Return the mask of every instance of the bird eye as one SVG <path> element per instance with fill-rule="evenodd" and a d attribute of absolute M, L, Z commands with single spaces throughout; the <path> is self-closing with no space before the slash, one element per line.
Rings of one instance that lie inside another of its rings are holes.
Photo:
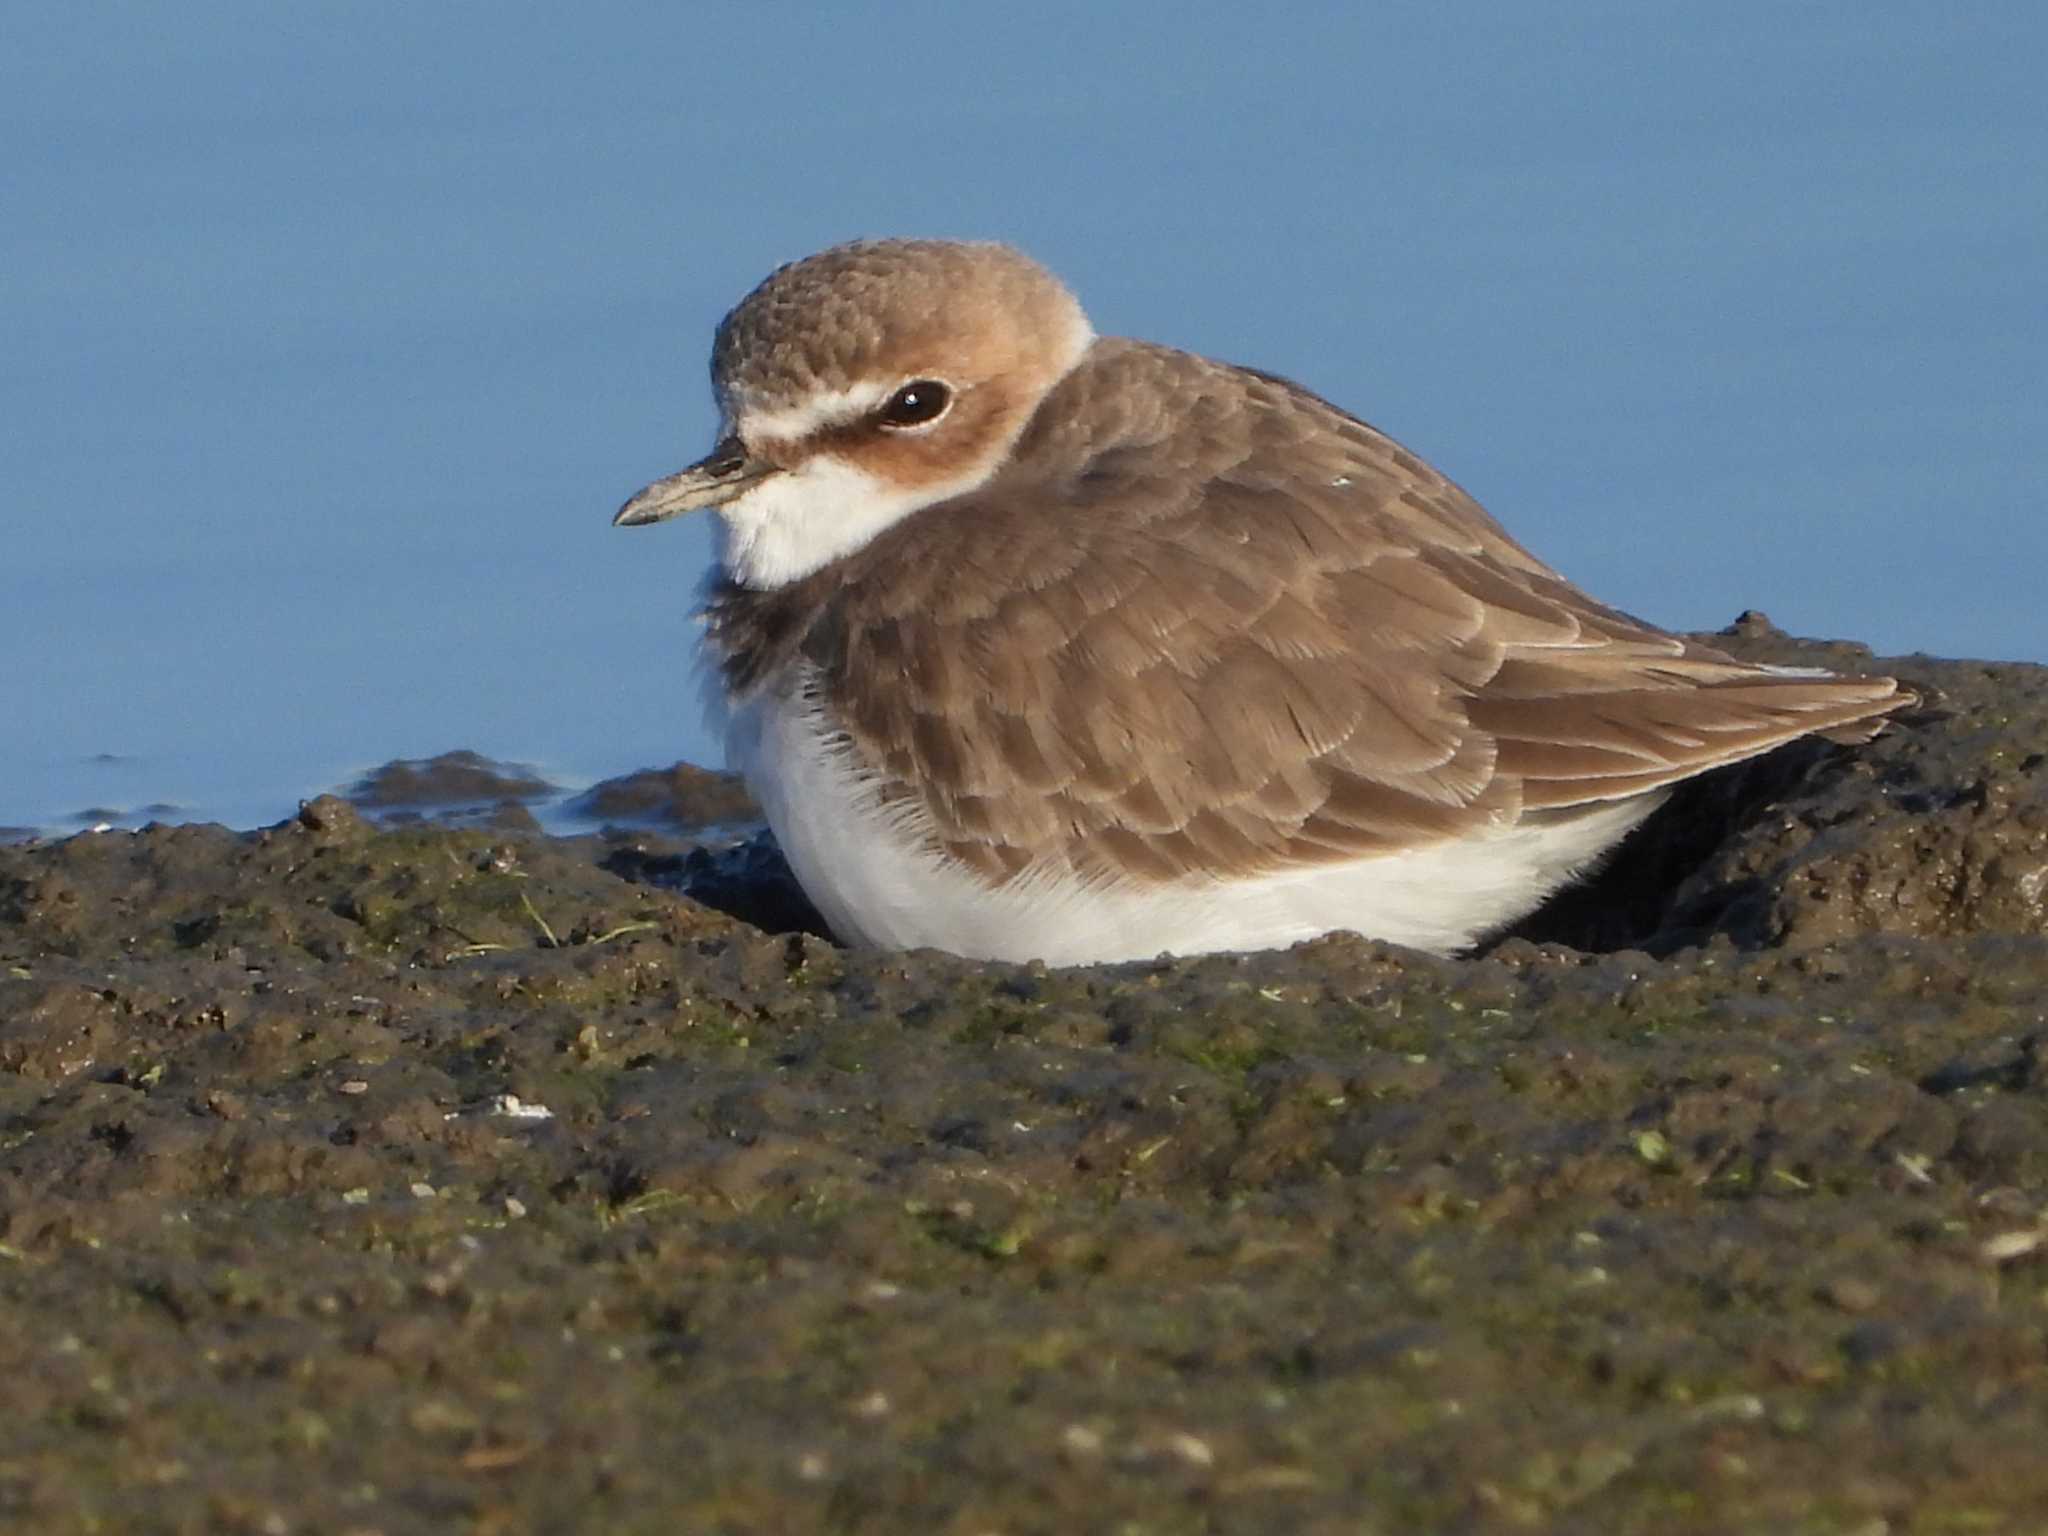
<path fill-rule="evenodd" d="M 944 382 L 930 379 L 920 379 L 904 385 L 880 408 L 877 420 L 885 428 L 908 428 L 928 424 L 943 415 L 951 403 L 953 392 Z"/>

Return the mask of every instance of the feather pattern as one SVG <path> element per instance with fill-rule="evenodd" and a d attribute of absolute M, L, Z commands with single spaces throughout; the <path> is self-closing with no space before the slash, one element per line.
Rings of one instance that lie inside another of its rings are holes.
<path fill-rule="evenodd" d="M 1387 437 L 1286 380 L 1148 344 L 1103 338 L 1044 397 L 999 469 L 976 489 L 919 509 L 818 572 L 768 591 L 722 582 L 709 603 L 710 635 L 730 695 L 802 692 L 833 734 L 850 770 L 930 853 L 960 863 L 988 888 L 1049 875 L 1132 886 L 1266 876 L 1507 830 L 1534 814 L 1583 815 L 1812 732 L 1854 734 L 1909 699 L 1890 678 L 1804 677 L 1746 664 L 1597 603 L 1524 549 L 1463 491 Z"/>

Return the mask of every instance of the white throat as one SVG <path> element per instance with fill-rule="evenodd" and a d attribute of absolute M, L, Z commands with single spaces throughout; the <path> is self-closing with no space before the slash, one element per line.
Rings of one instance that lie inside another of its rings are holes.
<path fill-rule="evenodd" d="M 863 547 L 884 530 L 923 507 L 973 488 L 987 477 L 993 465 L 978 465 L 952 482 L 908 488 L 892 485 L 829 453 L 817 453 L 795 468 L 773 475 L 717 511 L 721 537 L 719 557 L 726 574 L 740 585 L 757 590 L 773 589 L 799 579 Z"/>

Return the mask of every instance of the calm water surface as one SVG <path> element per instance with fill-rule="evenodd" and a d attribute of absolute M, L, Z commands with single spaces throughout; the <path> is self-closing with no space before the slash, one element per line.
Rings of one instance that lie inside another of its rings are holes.
<path fill-rule="evenodd" d="M 1290 374 L 1397 435 L 1462 481 L 1538 551 L 1601 596 L 1672 627 L 1713 627 L 1754 605 L 1788 629 L 1950 654 L 2048 658 L 2036 591 L 2048 558 L 2047 202 L 2038 197 L 2048 9 L 2034 4 L 1645 7 L 1630 3 L 1302 6 L 1276 14 L 1184 5 L 494 8 L 193 2 L 17 8 L 0 55 L 0 128 L 9 146 L 0 237 L 0 825 L 68 826 L 81 812 L 149 807 L 250 826 L 381 761 L 469 747 L 575 784 L 678 758 L 714 759 L 688 669 L 706 529 L 610 530 L 623 495 L 698 455 L 714 431 L 703 358 L 719 314 L 775 263 L 861 233 L 993 234 L 1025 245 L 1073 282 L 1103 332 L 1142 335 Z"/>

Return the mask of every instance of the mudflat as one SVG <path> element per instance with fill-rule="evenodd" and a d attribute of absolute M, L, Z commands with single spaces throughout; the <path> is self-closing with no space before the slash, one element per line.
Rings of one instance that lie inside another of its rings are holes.
<path fill-rule="evenodd" d="M 1341 935 L 1282 953 L 1059 970 L 839 950 L 816 932 L 763 840 L 722 852 L 679 832 L 548 838 L 530 821 L 381 823 L 332 796 L 259 833 L 181 825 L 0 848 L 0 1529 L 42 1532 L 832 1532 L 2027 1531 L 2048 1514 L 2048 668 L 1905 657 L 1789 640 L 1756 620 L 1715 642 L 1766 660 L 1893 672 L 1927 692 L 1920 711 L 1866 748 L 1803 747 L 1690 788 L 1596 882 L 1471 959 L 1444 961 Z M 746 809 L 729 780 L 680 768 L 606 806 L 698 795 L 726 822 Z"/>

